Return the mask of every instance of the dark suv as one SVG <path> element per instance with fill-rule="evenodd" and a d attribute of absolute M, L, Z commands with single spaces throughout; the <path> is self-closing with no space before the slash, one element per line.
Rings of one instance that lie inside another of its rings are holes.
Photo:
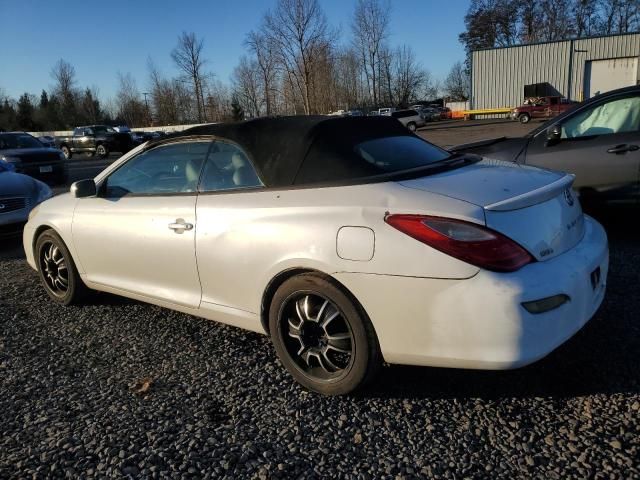
<path fill-rule="evenodd" d="M 110 152 L 125 153 L 134 147 L 132 138 L 129 133 L 117 132 L 113 127 L 102 125 L 93 125 L 89 126 L 76 127 L 73 132 L 73 136 L 59 137 L 56 140 L 56 144 L 62 151 L 67 159 L 71 158 L 74 153 L 87 153 L 91 155 L 96 155 L 101 158 L 107 157 Z"/>

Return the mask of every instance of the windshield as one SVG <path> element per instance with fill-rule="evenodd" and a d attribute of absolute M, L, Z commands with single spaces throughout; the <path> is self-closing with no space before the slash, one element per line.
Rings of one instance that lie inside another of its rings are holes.
<path fill-rule="evenodd" d="M 112 127 L 104 126 L 94 126 L 92 128 L 95 134 L 112 133 L 116 133 L 116 132 Z"/>
<path fill-rule="evenodd" d="M 341 181 L 345 181 L 388 174 L 398 173 L 434 164 L 450 157 L 450 153 L 418 137 L 411 135 L 398 135 L 365 139 L 347 145 L 336 142 L 319 140 L 314 142 L 296 179 L 296 183 L 311 183 Z"/>
<path fill-rule="evenodd" d="M 43 144 L 35 138 L 30 135 L 22 133 L 18 133 L 14 134 L 0 134 L 0 150 L 13 149 L 38 148 L 44 148 Z"/>

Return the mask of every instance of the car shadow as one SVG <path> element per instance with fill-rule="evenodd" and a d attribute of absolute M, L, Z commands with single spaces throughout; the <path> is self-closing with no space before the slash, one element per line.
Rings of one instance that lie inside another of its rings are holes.
<path fill-rule="evenodd" d="M 24 259 L 24 252 L 22 244 L 22 238 L 21 234 L 15 234 L 15 235 L 0 237 L 0 260 L 5 260 Z"/>

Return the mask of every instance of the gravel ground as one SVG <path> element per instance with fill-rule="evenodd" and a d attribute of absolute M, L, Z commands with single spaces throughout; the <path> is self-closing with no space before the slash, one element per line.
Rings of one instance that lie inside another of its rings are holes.
<path fill-rule="evenodd" d="M 611 242 L 611 270 L 607 297 L 597 316 L 567 344 L 535 365 L 511 372 L 486 372 L 389 366 L 369 390 L 348 398 L 326 398 L 307 392 L 292 382 L 275 356 L 267 337 L 105 294 L 96 295 L 87 306 L 63 308 L 52 304 L 23 260 L 18 242 L 1 241 L 0 259 L 0 478 L 86 477 L 331 478 L 570 478 L 640 478 L 640 378 L 638 357 L 640 338 L 638 281 L 640 269 L 640 235 L 624 229 L 626 214 L 606 220 Z"/>

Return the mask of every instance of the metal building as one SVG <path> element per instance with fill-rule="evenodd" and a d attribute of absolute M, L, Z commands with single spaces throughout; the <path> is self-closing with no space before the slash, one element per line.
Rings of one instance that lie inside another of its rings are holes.
<path fill-rule="evenodd" d="M 525 86 L 535 84 L 546 84 L 548 90 L 571 100 L 580 101 L 613 89 L 640 83 L 640 32 L 553 42 L 531 44 L 509 47 L 472 51 L 471 108 L 475 109 L 513 107 L 521 104 L 525 96 Z"/>

